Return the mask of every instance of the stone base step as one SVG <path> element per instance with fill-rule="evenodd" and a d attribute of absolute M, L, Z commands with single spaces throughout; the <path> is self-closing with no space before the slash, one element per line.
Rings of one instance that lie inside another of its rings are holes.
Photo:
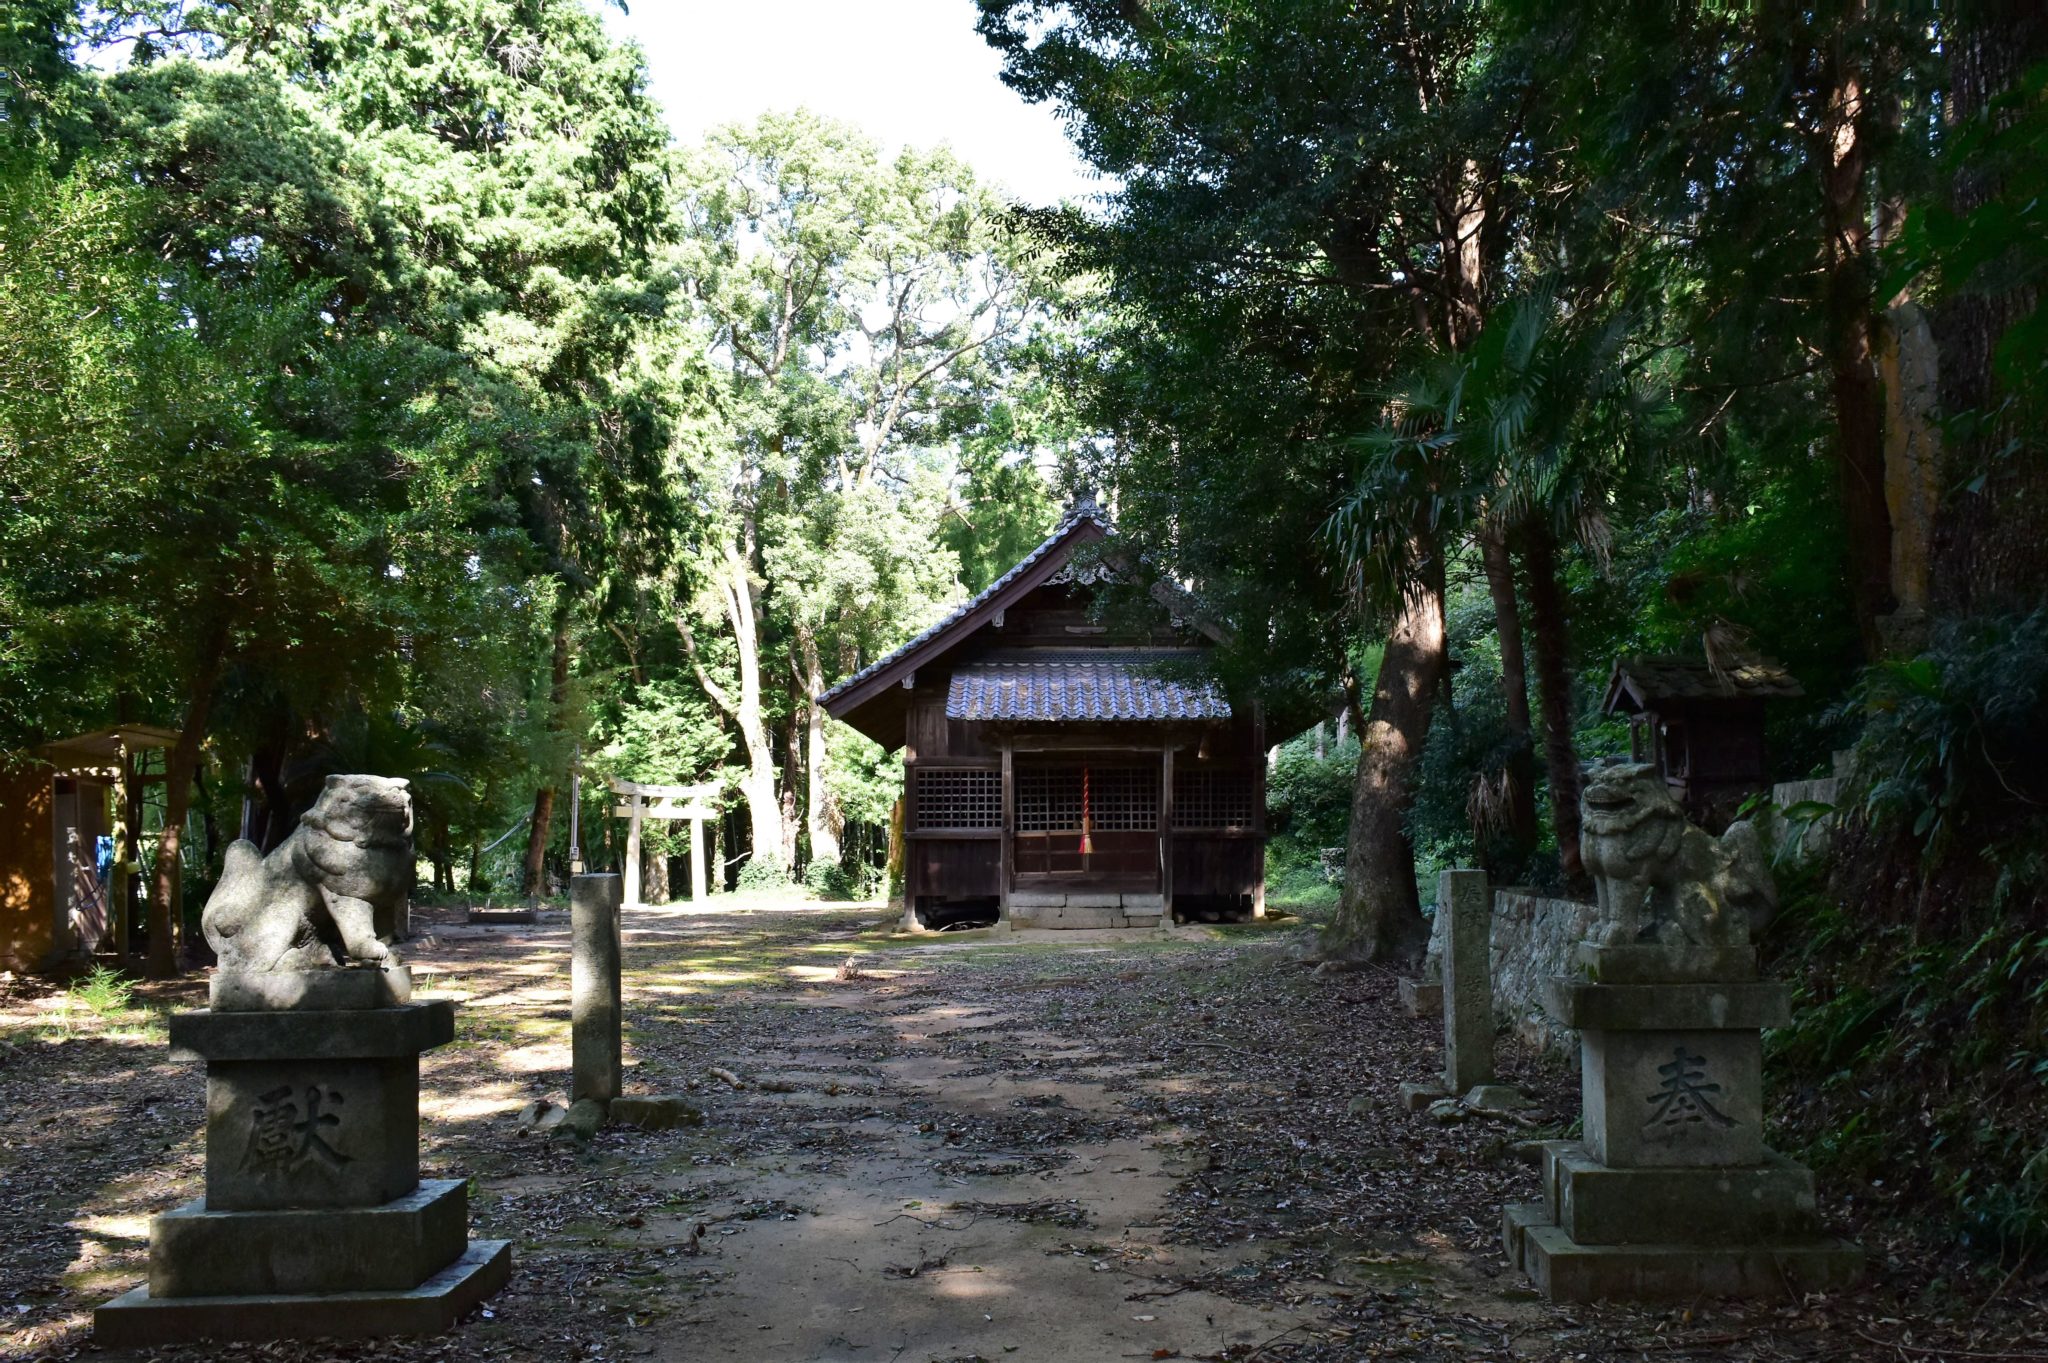
<path fill-rule="evenodd" d="M 374 1207 L 265 1211 L 210 1211 L 203 1197 L 152 1219 L 149 1286 L 156 1299 L 312 1293 L 408 1291 L 460 1257 L 467 1243 L 467 1183 L 461 1179 L 426 1180 L 404 1197 Z"/>
<path fill-rule="evenodd" d="M 1038 891 L 1011 895 L 1007 919 L 1014 928 L 1069 929 L 1150 928 L 1159 927 L 1164 919 L 1163 898 L 1157 894 L 1083 893 L 1068 894 Z"/>
<path fill-rule="evenodd" d="M 1584 1303 L 1604 1300 L 1655 1303 L 1687 1302 L 1703 1297 L 1770 1298 L 1847 1288 L 1861 1276 L 1863 1251 L 1849 1242 L 1825 1238 L 1742 1246 L 1673 1244 L 1580 1245 L 1547 1219 L 1539 1204 L 1518 1204 L 1505 1209 L 1503 1220 L 1504 1246 L 1511 1263 L 1528 1274 L 1537 1290 L 1550 1301 Z"/>
<path fill-rule="evenodd" d="M 1579 1142 L 1544 1142 L 1542 1158 L 1546 1218 L 1575 1243 L 1592 1245 L 1661 1244 L 1681 1235 L 1688 1243 L 1731 1245 L 1811 1241 L 1823 1236 L 1811 1170 L 1767 1148 L 1764 1161 L 1756 1166 L 1619 1169 L 1596 1162 Z"/>
<path fill-rule="evenodd" d="M 453 1326 L 464 1313 L 504 1285 L 511 1269 L 509 1241 L 473 1241 L 458 1260 L 410 1291 L 153 1298 L 145 1285 L 99 1307 L 94 1316 L 94 1339 L 100 1347 L 145 1347 L 202 1340 L 245 1341 L 439 1334 Z"/>

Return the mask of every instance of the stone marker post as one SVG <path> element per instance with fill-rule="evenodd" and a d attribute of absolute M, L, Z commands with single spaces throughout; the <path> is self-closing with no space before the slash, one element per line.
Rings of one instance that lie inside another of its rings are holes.
<path fill-rule="evenodd" d="M 1439 881 L 1438 912 L 1447 916 L 1442 972 L 1445 1049 L 1444 1086 L 1453 1098 L 1492 1081 L 1494 1069 L 1494 1024 L 1490 967 L 1491 901 L 1486 873 L 1478 870 L 1444 870 Z"/>
<path fill-rule="evenodd" d="M 571 878 L 572 1101 L 587 1098 L 607 1104 L 621 1095 L 623 1069 L 621 904 L 624 889 L 617 874 L 588 874 Z"/>
<path fill-rule="evenodd" d="M 1688 1301 L 1711 1296 L 1770 1297 L 1845 1286 L 1860 1272 L 1861 1251 L 1821 1230 L 1811 1171 L 1766 1147 L 1763 1130 L 1761 1029 L 1790 1023 L 1789 992 L 1784 984 L 1758 978 L 1749 924 L 1775 907 L 1775 892 L 1749 826 L 1737 823 L 1720 841 L 1687 824 L 1658 772 L 1640 764 L 1596 769 L 1583 794 L 1584 861 L 1596 880 L 1603 917 L 1594 939 L 1578 947 L 1579 974 L 1553 979 L 1551 1009 L 1561 1022 L 1580 1031 L 1584 1138 L 1542 1143 L 1542 1202 L 1507 1206 L 1503 1226 L 1506 1253 L 1550 1300 Z"/>

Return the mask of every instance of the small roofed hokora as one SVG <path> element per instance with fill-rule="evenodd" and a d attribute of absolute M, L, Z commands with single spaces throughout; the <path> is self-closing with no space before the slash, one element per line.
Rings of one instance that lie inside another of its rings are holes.
<path fill-rule="evenodd" d="M 1756 830 L 1746 821 L 1735 823 L 1717 840 L 1689 822 L 1654 765 L 1625 763 L 1592 768 L 1582 794 L 1582 850 L 1586 867 L 1595 880 L 1601 920 L 1592 936 L 1598 944 L 1741 947 L 1775 915 L 1777 895 Z"/>
<path fill-rule="evenodd" d="M 202 913 L 202 929 L 225 971 L 302 971 L 337 968 L 350 963 L 385 964 L 391 955 L 383 940 L 393 932 L 398 908 L 409 891 L 413 867 L 411 803 L 406 780 L 354 774 L 329 776 L 318 799 L 288 839 L 266 857 L 248 840 L 237 840 L 227 849 L 222 877 Z"/>

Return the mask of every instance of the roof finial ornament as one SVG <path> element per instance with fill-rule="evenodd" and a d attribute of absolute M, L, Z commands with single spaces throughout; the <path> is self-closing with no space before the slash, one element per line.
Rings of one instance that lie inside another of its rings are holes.
<path fill-rule="evenodd" d="M 1072 500 L 1063 519 L 1070 522 L 1085 518 L 1103 520 L 1103 514 L 1093 483 L 1084 479 L 1076 484 Z"/>

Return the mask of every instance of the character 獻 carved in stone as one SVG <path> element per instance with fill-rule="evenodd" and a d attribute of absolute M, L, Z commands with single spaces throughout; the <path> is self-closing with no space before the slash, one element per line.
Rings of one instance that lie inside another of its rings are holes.
<path fill-rule="evenodd" d="M 202 913 L 202 929 L 226 971 L 295 971 L 331 968 L 354 962 L 384 964 L 391 958 L 383 939 L 393 932 L 398 910 L 409 890 L 412 872 L 412 811 L 406 780 L 363 775 L 333 775 L 291 836 L 266 857 L 250 841 L 238 840 L 227 849 L 222 877 Z"/>
<path fill-rule="evenodd" d="M 1717 840 L 1689 822 L 1656 769 L 1648 764 L 1615 764 L 1590 770 L 1582 798 L 1582 852 L 1586 869 L 1594 876 L 1601 918 L 1592 938 L 1601 945 L 1744 947 L 1777 910 L 1776 890 L 1754 827 L 1739 821 Z"/>

